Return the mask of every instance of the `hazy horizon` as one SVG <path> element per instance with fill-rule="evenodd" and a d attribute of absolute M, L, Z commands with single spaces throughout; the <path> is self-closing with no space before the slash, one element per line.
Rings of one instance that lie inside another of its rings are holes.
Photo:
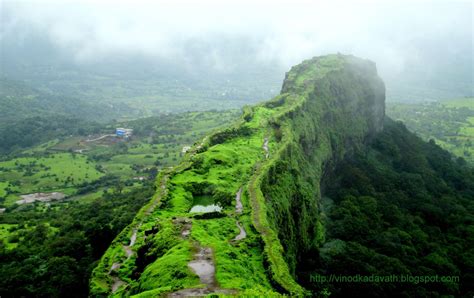
<path fill-rule="evenodd" d="M 471 1 L 361 1 L 353 2 L 331 1 L 262 1 L 255 3 L 248 1 L 232 1 L 224 3 L 217 1 L 106 1 L 15 1 L 1 0 L 2 19 L 0 33 L 3 72 L 9 74 L 19 63 L 12 62 L 18 59 L 21 63 L 33 59 L 32 64 L 59 60 L 73 66 L 115 65 L 116 69 L 126 69 L 131 65 L 143 64 L 145 68 L 158 64 L 161 70 L 163 63 L 178 74 L 187 73 L 208 76 L 251 74 L 251 67 L 259 68 L 265 75 L 277 69 L 280 75 L 271 75 L 270 83 L 275 84 L 291 66 L 311 57 L 331 53 L 351 54 L 375 61 L 381 76 L 386 81 L 389 97 L 410 85 L 411 90 L 417 85 L 438 86 L 442 93 L 446 89 L 438 72 L 444 70 L 456 84 L 460 95 L 472 91 L 473 64 L 472 59 L 472 19 L 473 5 Z"/>

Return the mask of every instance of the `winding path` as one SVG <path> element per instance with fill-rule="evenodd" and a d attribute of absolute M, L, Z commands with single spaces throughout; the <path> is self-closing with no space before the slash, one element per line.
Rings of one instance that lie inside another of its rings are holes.
<path fill-rule="evenodd" d="M 199 247 L 198 252 L 194 255 L 194 259 L 188 265 L 198 276 L 202 284 L 206 285 L 206 287 L 211 289 L 216 287 L 215 274 L 215 266 L 213 260 L 213 252 L 211 248 L 207 247 Z"/>
<path fill-rule="evenodd" d="M 266 138 L 265 136 L 263 145 L 262 147 L 265 152 L 265 158 L 268 159 L 269 157 L 269 147 L 268 145 L 269 141 L 267 136 Z"/>
<path fill-rule="evenodd" d="M 213 252 L 211 248 L 207 247 L 203 247 L 199 246 L 197 252 L 194 256 L 193 260 L 188 263 L 188 267 L 199 277 L 200 283 L 206 286 L 203 288 L 196 288 L 184 289 L 168 294 L 168 297 L 189 297 L 204 296 L 219 291 L 215 277 L 215 265 L 213 259 Z"/>
<path fill-rule="evenodd" d="M 127 283 L 123 281 L 117 277 L 113 277 L 114 284 L 113 282 L 112 287 L 112 293 L 115 293 L 121 286 L 126 284 Z"/>
<path fill-rule="evenodd" d="M 241 200 L 242 188 L 242 186 L 236 194 L 236 212 L 237 214 L 241 214 L 243 210 L 243 206 Z"/>
<path fill-rule="evenodd" d="M 142 224 L 141 221 L 133 230 L 130 240 L 129 245 L 121 245 L 126 254 L 127 260 L 134 254 L 132 247 L 136 243 L 138 231 Z M 150 215 L 155 208 L 158 204 L 163 194 L 166 190 L 166 184 L 168 177 L 166 174 L 161 181 L 161 188 L 162 194 L 156 198 L 152 204 L 148 208 L 145 212 L 146 215 Z M 112 276 L 113 282 L 111 288 L 111 292 L 114 293 L 122 286 L 128 284 L 117 276 Z M 113 273 L 117 273 L 118 270 L 123 263 L 117 262 L 112 264 L 111 268 L 109 271 L 109 276 Z"/>
<path fill-rule="evenodd" d="M 134 245 L 136 241 L 138 228 L 142 225 L 140 224 L 134 229 L 132 234 L 130 238 L 130 242 L 129 245 L 122 245 L 123 250 L 124 250 L 127 257 L 127 261 L 134 253 L 134 250 L 133 252 L 132 247 Z M 114 293 L 123 285 L 128 284 L 117 276 L 113 276 L 112 279 L 113 279 L 113 283 L 111 288 L 112 292 L 113 293 Z M 116 262 L 118 263 L 113 263 L 109 273 L 110 274 L 113 272 L 117 272 L 120 267 L 123 264 Z"/>
<path fill-rule="evenodd" d="M 242 189 L 243 191 L 242 186 L 236 194 L 236 211 L 235 209 L 236 214 L 242 214 L 243 210 L 243 205 L 241 201 Z M 232 240 L 234 241 L 238 241 L 246 238 L 247 234 L 245 230 L 241 224 L 236 219 L 236 224 L 240 231 L 238 235 Z"/>
<path fill-rule="evenodd" d="M 237 221 L 236 220 L 236 224 L 240 231 L 240 232 L 234 239 L 234 241 L 238 241 L 246 238 L 247 235 L 245 230 L 241 224 Z"/>
<path fill-rule="evenodd" d="M 110 136 L 116 136 L 113 134 L 107 134 L 105 135 L 104 135 L 94 139 L 88 139 L 84 141 L 86 142 L 92 142 L 97 141 Z"/>

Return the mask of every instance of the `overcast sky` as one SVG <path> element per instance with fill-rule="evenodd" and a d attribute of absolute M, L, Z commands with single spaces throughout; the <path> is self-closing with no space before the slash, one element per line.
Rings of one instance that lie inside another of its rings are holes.
<path fill-rule="evenodd" d="M 262 1 L 211 1 L 207 0 L 191 1 L 105 1 L 67 1 L 31 1 L 0 0 L 2 12 L 1 36 L 14 36 L 20 41 L 33 30 L 44 34 L 63 51 L 70 54 L 79 63 L 100 59 L 114 53 L 124 53 L 137 54 L 152 58 L 177 59 L 186 59 L 190 53 L 188 48 L 195 41 L 205 40 L 211 45 L 206 58 L 211 60 L 215 67 L 225 68 L 227 61 L 223 58 L 225 49 L 219 41 L 240 38 L 252 43 L 252 54 L 257 61 L 275 63 L 288 67 L 310 57 L 331 52 L 349 53 L 375 60 L 381 72 L 389 70 L 394 73 L 400 72 L 409 64 L 421 58 L 435 46 L 451 56 L 469 48 L 472 56 L 473 12 L 473 1 Z"/>

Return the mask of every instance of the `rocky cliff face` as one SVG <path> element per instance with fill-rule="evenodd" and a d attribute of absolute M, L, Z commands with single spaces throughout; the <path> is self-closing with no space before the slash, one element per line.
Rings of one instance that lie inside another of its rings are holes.
<path fill-rule="evenodd" d="M 378 76 L 374 63 L 351 56 L 331 55 L 308 60 L 294 67 L 287 73 L 282 90 L 282 98 L 303 97 L 303 104 L 275 122 L 274 126 L 287 128 L 286 137 L 288 141 L 282 146 L 281 152 L 263 177 L 261 186 L 267 208 L 271 226 L 278 234 L 278 238 L 283 246 L 285 259 L 292 276 L 298 262 L 305 262 L 299 258 L 301 254 L 317 246 L 324 241 L 324 229 L 319 209 L 321 194 L 320 184 L 326 172 L 335 167 L 337 163 L 356 149 L 362 146 L 378 132 L 382 130 L 385 110 L 385 91 L 384 84 Z"/>
<path fill-rule="evenodd" d="M 226 129 L 209 136 L 190 150 L 182 164 L 172 170 L 161 173 L 157 181 L 158 193 L 140 212 L 132 224 L 119 235 L 94 271 L 91 283 L 91 295 L 160 295 L 181 296 L 217 293 L 228 294 L 263 295 L 282 293 L 301 294 L 305 292 L 295 279 L 295 269 L 303 254 L 324 242 L 324 225 L 319 211 L 321 181 L 327 171 L 381 130 L 384 116 L 384 85 L 377 75 L 374 63 L 351 56 L 329 55 L 308 60 L 293 68 L 287 73 L 281 94 L 272 100 L 257 106 L 245 109 L 241 121 Z"/>
<path fill-rule="evenodd" d="M 294 67 L 286 74 L 281 93 L 288 93 L 305 94 L 310 98 L 314 100 L 321 100 L 321 90 L 326 82 L 331 85 L 329 91 L 331 96 L 330 101 L 333 105 L 339 105 L 344 113 L 352 111 L 353 121 L 358 121 L 362 118 L 369 122 L 370 129 L 370 133 L 374 133 L 382 130 L 385 113 L 385 87 L 383 82 L 378 76 L 375 64 L 374 62 L 357 58 L 353 56 L 331 55 L 332 56 L 316 57 L 305 61 Z"/>

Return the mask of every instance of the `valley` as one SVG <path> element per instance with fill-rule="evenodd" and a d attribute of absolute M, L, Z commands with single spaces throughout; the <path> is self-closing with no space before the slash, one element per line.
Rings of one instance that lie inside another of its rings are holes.
<path fill-rule="evenodd" d="M 474 98 L 466 98 L 457 99 L 446 99 L 433 102 L 417 103 L 390 103 L 387 108 L 387 112 L 393 119 L 403 121 L 411 131 L 415 132 L 426 141 L 431 139 L 443 148 L 464 159 L 473 165 L 474 161 Z"/>
<path fill-rule="evenodd" d="M 269 297 L 421 297 L 474 297 L 474 111 L 472 1 L 262 1 L 74 0 L 70 1 L 0 0 L 0 298 L 34 298 Z"/>
<path fill-rule="evenodd" d="M 135 128 L 135 135 L 128 140 L 106 132 L 115 132 L 115 127 L 111 125 L 105 125 L 101 127 L 102 133 L 86 136 L 67 136 L 60 139 L 55 139 L 10 156 L 0 162 L 0 193 L 3 200 L 3 207 L 10 207 L 24 195 L 37 192 L 58 192 L 63 193 L 69 198 L 82 200 L 99 196 L 105 190 L 112 187 L 131 188 L 139 186 L 145 180 L 153 179 L 154 175 L 160 170 L 177 164 L 184 153 L 183 149 L 203 137 L 209 131 L 217 128 L 236 118 L 239 112 L 234 110 L 223 112 L 198 112 L 157 117 L 116 124 L 115 126 L 129 126 Z"/>
<path fill-rule="evenodd" d="M 287 73 L 280 95 L 269 101 L 235 110 L 166 114 L 133 120 L 100 122 L 73 120 L 67 116 L 52 124 L 44 119 L 26 120 L 22 124 L 41 122 L 44 135 L 38 138 L 31 130 L 32 141 L 21 146 L 3 147 L 6 153 L 0 161 L 0 222 L 2 275 L 9 276 L 0 285 L 7 293 L 63 296 L 74 292 L 74 296 L 148 297 L 153 296 L 185 297 L 195 295 L 239 295 L 254 296 L 307 295 L 311 293 L 332 293 L 336 295 L 365 289 L 330 283 L 314 283 L 308 278 L 315 274 L 351 274 L 352 270 L 373 274 L 383 274 L 383 268 L 391 267 L 394 272 L 424 273 L 418 269 L 421 265 L 447 275 L 464 274 L 470 268 L 449 253 L 457 249 L 461 260 L 469 259 L 471 253 L 462 237 L 472 226 L 468 215 L 474 207 L 469 199 L 474 190 L 474 173 L 463 160 L 469 161 L 472 98 L 420 104 L 388 104 L 387 113 L 393 118 L 402 120 L 425 140 L 434 138 L 435 142 L 424 143 L 400 124 L 385 117 L 384 89 L 372 63 L 351 56 L 329 55 L 305 61 Z M 431 287 L 389 287 L 369 285 L 378 291 L 411 294 L 417 292 L 434 293 Z M 463 282 L 439 285 L 436 291 L 444 293 L 469 292 L 469 283 Z M 370 270 L 352 261 L 360 258 L 376 258 L 378 267 Z M 447 230 L 446 235 L 435 232 L 438 227 L 466 224 L 456 232 Z M 40 287 L 43 279 L 60 280 L 57 287 Z M 455 159 L 438 147 L 437 143 L 463 159 Z M 419 255 L 415 260 L 404 258 L 406 250 Z M 31 266 L 47 268 L 31 274 Z M 449 235 L 452 245 L 440 246 Z M 7 127 L 2 138 L 12 140 Z M 403 239 L 401 244 L 394 244 L 393 237 Z M 423 205 L 410 203 L 413 196 Z M 458 207 L 440 210 L 438 205 Z M 392 251 L 393 245 L 399 245 L 400 251 Z M 429 243 L 426 236 L 429 232 L 433 238 Z M 398 261 L 394 266 L 386 257 Z M 448 217 L 447 212 L 455 213 L 456 217 Z M 417 221 L 409 219 L 416 213 Z M 429 253 L 425 259 L 420 251 Z"/>
<path fill-rule="evenodd" d="M 12 293 L 30 293 L 22 286 L 17 286 L 17 281 L 27 284 L 37 284 L 39 279 L 49 276 L 69 275 L 70 280 L 64 280 L 54 293 L 74 291 L 79 296 L 85 295 L 87 287 L 88 265 L 100 256 L 113 238 L 131 221 L 137 210 L 145 204 L 153 194 L 155 175 L 179 163 L 186 149 L 212 131 L 232 121 L 241 113 L 237 110 L 219 112 L 195 112 L 167 115 L 99 126 L 96 135 L 70 135 L 54 139 L 22 151 L 12 152 L 0 161 L 0 224 L 0 252 L 5 261 L 2 265 L 2 272 L 10 272 L 9 277 L 1 287 Z M 133 127 L 134 134 L 127 140 L 115 135 L 115 128 L 120 126 Z M 28 273 L 27 265 L 18 268 L 17 263 L 32 263 L 48 269 L 37 274 Z M 58 270 L 51 262 L 55 262 L 54 254 L 63 255 L 60 261 L 65 271 Z M 135 240 L 131 238 L 125 247 L 131 256 Z M 46 289 L 35 287 L 33 292 L 46 294 Z M 30 257 L 24 258 L 22 253 L 28 253 Z"/>

